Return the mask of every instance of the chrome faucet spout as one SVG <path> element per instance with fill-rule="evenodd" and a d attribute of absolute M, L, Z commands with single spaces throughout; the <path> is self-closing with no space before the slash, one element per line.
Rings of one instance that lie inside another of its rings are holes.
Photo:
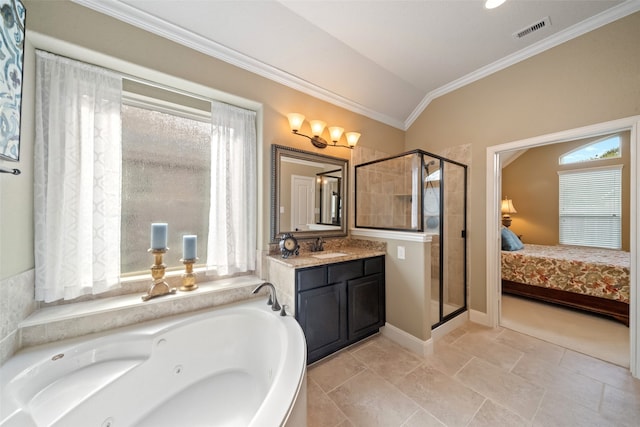
<path fill-rule="evenodd" d="M 260 291 L 263 287 L 267 286 L 270 291 L 269 298 L 267 304 L 272 306 L 272 311 L 278 311 L 282 309 L 279 303 L 278 303 L 275 286 L 269 282 L 264 282 L 256 287 L 252 292 L 253 295 Z"/>

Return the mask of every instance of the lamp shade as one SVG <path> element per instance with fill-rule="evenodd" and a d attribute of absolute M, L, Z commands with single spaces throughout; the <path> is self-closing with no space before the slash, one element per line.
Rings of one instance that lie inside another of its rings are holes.
<path fill-rule="evenodd" d="M 298 132 L 300 129 L 304 121 L 305 117 L 304 115 L 297 113 L 288 113 L 287 117 L 289 121 L 290 127 L 293 132 Z"/>
<path fill-rule="evenodd" d="M 361 135 L 360 133 L 356 132 L 348 132 L 344 135 L 346 136 L 349 147 L 354 148 L 357 143 Z"/>
<path fill-rule="evenodd" d="M 311 128 L 313 136 L 320 136 L 325 128 L 326 124 L 324 121 L 318 120 L 311 120 L 310 123 Z"/>
<path fill-rule="evenodd" d="M 502 199 L 501 212 L 503 214 L 513 214 L 518 212 L 516 210 L 511 199 L 504 199 L 503 201 Z"/>
<path fill-rule="evenodd" d="M 335 127 L 330 127 L 329 130 L 331 137 L 331 141 L 335 142 L 339 141 L 344 131 L 344 129 L 343 128 L 334 126 Z"/>

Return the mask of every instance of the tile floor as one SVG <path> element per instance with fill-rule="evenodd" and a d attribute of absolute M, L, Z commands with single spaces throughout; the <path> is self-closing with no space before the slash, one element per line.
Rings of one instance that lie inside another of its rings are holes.
<path fill-rule="evenodd" d="M 386 338 L 378 335 L 310 366 L 308 370 L 308 427 L 395 426 L 411 427 L 442 426 L 542 426 L 546 427 L 593 426 L 638 426 L 640 418 L 640 380 L 634 379 L 626 369 L 508 329 L 492 329 L 468 322 L 436 342 L 434 354 L 423 358 L 402 348 Z"/>

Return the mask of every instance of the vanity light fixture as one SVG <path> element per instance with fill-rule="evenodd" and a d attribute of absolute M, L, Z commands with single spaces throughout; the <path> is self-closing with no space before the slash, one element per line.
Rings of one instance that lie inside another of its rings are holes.
<path fill-rule="evenodd" d="M 354 132 L 347 132 L 345 135 L 348 145 L 338 144 L 344 131 L 342 127 L 333 126 L 328 128 L 331 140 L 331 144 L 321 136 L 326 126 L 326 122 L 319 120 L 310 120 L 309 122 L 313 136 L 306 135 L 299 132 L 302 125 L 305 119 L 304 115 L 297 113 L 291 113 L 287 115 L 292 133 L 308 138 L 315 147 L 323 149 L 329 146 L 340 147 L 352 149 L 355 147 L 360 137 L 360 133 Z"/>

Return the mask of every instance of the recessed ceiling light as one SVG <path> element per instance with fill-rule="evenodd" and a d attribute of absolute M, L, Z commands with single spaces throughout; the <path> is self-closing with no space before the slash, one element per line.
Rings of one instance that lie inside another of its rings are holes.
<path fill-rule="evenodd" d="M 493 9 L 498 7 L 503 4 L 506 0 L 486 0 L 485 3 L 485 8 L 488 9 Z"/>

